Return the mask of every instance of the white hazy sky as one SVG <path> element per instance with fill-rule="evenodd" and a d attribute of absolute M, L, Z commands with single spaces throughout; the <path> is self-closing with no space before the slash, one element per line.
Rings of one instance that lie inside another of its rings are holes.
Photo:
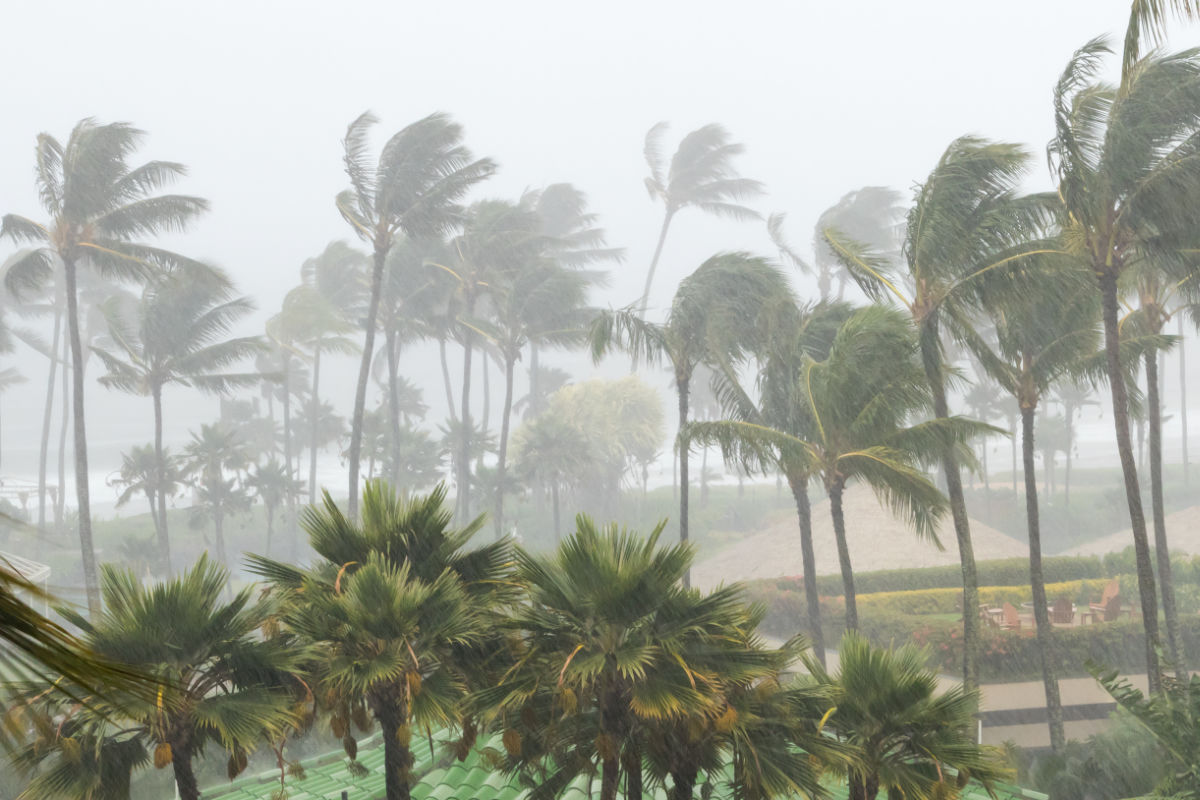
<path fill-rule="evenodd" d="M 965 133 L 1028 143 L 1035 156 L 1030 186 L 1047 185 L 1043 148 L 1051 133 L 1050 88 L 1073 50 L 1095 34 L 1123 31 L 1129 0 L 864 0 L 860 2 L 533 2 L 379 2 L 106 0 L 102 2 L 5 0 L 0 15 L 4 115 L 0 128 L 0 210 L 39 215 L 31 180 L 34 135 L 43 130 L 64 138 L 79 117 L 132 121 L 148 132 L 143 156 L 183 161 L 192 171 L 178 189 L 210 198 L 214 210 L 175 245 L 225 266 L 267 314 L 297 280 L 300 262 L 349 232 L 334 210 L 333 196 L 344 184 L 339 143 L 347 122 L 367 108 L 381 117 L 380 137 L 433 110 L 449 111 L 465 125 L 468 145 L 500 163 L 500 172 L 477 196 L 508 196 L 552 182 L 571 181 L 587 192 L 615 244 L 629 252 L 603 302 L 620 305 L 637 295 L 660 219 L 643 188 L 642 136 L 658 120 L 672 121 L 669 147 L 686 131 L 711 121 L 722 122 L 747 148 L 741 170 L 769 186 L 760 210 L 789 212 L 790 237 L 807 250 L 813 220 L 846 191 L 868 184 L 887 184 L 906 192 L 921 179 L 950 140 Z M 654 300 L 661 306 L 679 279 L 717 249 L 770 250 L 761 226 L 715 221 L 690 212 L 678 218 L 664 256 Z M 150 404 L 94 388 L 91 426 L 99 440 L 148 441 Z M 33 382 L 7 399 L 6 433 L 17 447 L 32 445 L 44 379 L 42 363 L 24 360 Z M 189 404 L 167 421 L 173 439 L 213 414 L 215 403 Z M 330 386 L 345 409 L 352 389 L 335 370 Z M 1198 28 L 1176 33 L 1174 45 L 1197 40 Z M 432 362 L 417 353 L 410 370 L 422 374 Z"/>

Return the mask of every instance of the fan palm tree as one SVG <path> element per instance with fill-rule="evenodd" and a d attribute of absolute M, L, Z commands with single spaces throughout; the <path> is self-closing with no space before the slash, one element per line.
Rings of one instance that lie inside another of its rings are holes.
<path fill-rule="evenodd" d="M 718 655 L 714 653 L 747 618 L 738 587 L 723 587 L 703 596 L 680 585 L 694 555 L 690 544 L 682 542 L 666 548 L 658 545 L 664 522 L 644 537 L 615 525 L 599 526 L 580 514 L 576 532 L 552 554 L 539 557 L 517 549 L 517 580 L 528 588 L 529 602 L 516 608 L 510 625 L 524 643 L 522 659 L 497 684 L 481 693 L 480 701 L 505 729 L 504 739 L 509 755 L 520 762 L 552 754 L 557 775 L 543 782 L 550 786 L 595 764 L 601 773 L 600 799 L 615 800 L 623 776 L 628 799 L 641 798 L 643 758 L 653 725 L 692 715 L 717 715 L 725 710 L 719 682 L 750 684 L 769 673 L 774 659 L 766 651 L 730 646 Z M 718 677 L 710 669 L 718 660 L 725 670 Z"/>
<path fill-rule="evenodd" d="M 659 122 L 648 131 L 645 138 L 644 155 L 651 174 L 644 181 L 651 198 L 664 204 L 664 216 L 657 243 L 647 273 L 645 287 L 637 307 L 638 316 L 645 317 L 653 281 L 670 225 L 676 214 L 684 208 L 693 207 L 708 213 L 741 221 L 761 219 L 760 214 L 740 203 L 763 194 L 761 182 L 740 177 L 731 161 L 745 150 L 743 145 L 730 141 L 730 135 L 722 125 L 711 123 L 684 136 L 668 166 L 661 150 L 661 140 L 668 127 L 667 122 Z"/>
<path fill-rule="evenodd" d="M 793 313 L 789 308 L 775 321 L 771 343 L 758 358 L 757 401 L 728 364 L 721 364 L 714 385 L 726 419 L 691 426 L 692 439 L 721 446 L 726 459 L 749 471 L 778 471 L 786 477 L 796 505 L 808 621 L 808 634 L 816 657 L 824 664 L 825 654 L 812 532 L 809 486 L 815 475 L 813 463 L 805 454 L 791 447 L 762 441 L 761 429 L 774 429 L 802 440 L 810 435 L 814 423 L 808 411 L 807 394 L 802 378 L 806 359 L 822 361 L 828 358 L 834 335 L 853 311 L 848 304 L 824 303 Z"/>
<path fill-rule="evenodd" d="M 319 300 L 312 303 L 307 320 L 305 346 L 310 351 L 312 364 L 309 406 L 309 467 L 308 496 L 310 504 L 316 502 L 316 465 L 320 432 L 318 427 L 320 402 L 319 392 L 321 357 L 323 352 L 353 354 L 358 346 L 347 336 L 356 329 L 354 321 L 359 312 L 365 287 L 365 269 L 367 261 L 365 255 L 340 241 L 329 243 L 321 254 L 304 262 L 301 269 L 303 283 L 313 289 Z"/>
<path fill-rule="evenodd" d="M 679 436 L 677 442 L 680 488 L 680 541 L 688 541 L 688 467 L 690 447 L 687 434 L 690 380 L 697 367 L 705 362 L 737 361 L 745 351 L 751 352 L 764 343 L 764 321 L 780 306 L 794 302 L 785 276 L 766 260 L 741 252 L 717 254 L 707 260 L 679 285 L 666 323 L 651 323 L 630 309 L 601 312 L 589 331 L 593 358 L 598 362 L 610 348 L 619 347 L 648 362 L 667 361 L 671 366 L 677 391 Z"/>
<path fill-rule="evenodd" d="M 907 214 L 907 226 L 899 263 L 831 227 L 823 232 L 827 245 L 859 286 L 872 300 L 896 302 L 909 313 L 917 330 L 922 360 L 932 395 L 934 416 L 942 420 L 950 417 L 946 393 L 948 365 L 944 354 L 943 326 L 963 327 L 977 301 L 979 285 L 1020 267 L 1027 259 L 1054 249 L 1031 234 L 1045 218 L 1050 199 L 1039 196 L 1019 198 L 1014 194 L 1029 157 L 1022 147 L 965 136 L 952 142 L 924 183 L 917 188 L 915 199 Z M 941 458 L 963 575 L 964 609 L 978 608 L 978 579 L 958 459 L 951 448 Z M 964 679 L 969 686 L 977 685 L 978 617 L 967 612 L 964 616 Z"/>
<path fill-rule="evenodd" d="M 1193 154 L 1200 121 L 1193 112 L 1200 99 L 1200 53 L 1191 50 L 1176 55 L 1154 52 L 1139 57 L 1137 39 L 1144 22 L 1157 20 L 1149 6 L 1163 10 L 1192 4 L 1136 3 L 1127 38 L 1121 83 L 1117 87 L 1095 80 L 1110 46 L 1101 38 L 1090 41 L 1073 56 L 1056 86 L 1054 96 L 1056 133 L 1047 150 L 1063 206 L 1066 248 L 1092 271 L 1101 303 L 1114 422 L 1132 528 L 1151 689 L 1158 688 L 1158 599 L 1129 424 L 1130 405 L 1120 359 L 1119 304 L 1121 288 L 1133 271 L 1159 270 L 1178 282 L 1194 269 L 1192 253 L 1196 252 L 1200 193 L 1200 166 Z"/>
<path fill-rule="evenodd" d="M 333 725 L 352 757 L 357 749 L 348 724 L 368 711 L 383 729 L 387 799 L 408 799 L 414 781 L 410 741 L 414 727 L 446 726 L 459 722 L 460 702 L 468 690 L 476 687 L 489 662 L 488 646 L 494 625 L 489 609 L 511 595 L 511 581 L 505 577 L 509 556 L 507 544 L 498 543 L 471 550 L 463 549 L 482 526 L 482 518 L 459 530 L 451 527 L 444 486 L 425 496 L 404 500 L 379 481 L 369 481 L 364 489 L 360 522 L 346 517 L 326 492 L 323 506 L 306 508 L 303 525 L 320 560 L 306 571 L 261 557 L 250 557 L 251 570 L 270 579 L 284 595 L 287 608 L 282 618 L 288 629 L 317 648 L 314 668 L 319 686 L 332 698 Z"/>
<path fill-rule="evenodd" d="M 184 448 L 183 473 L 191 478 L 200 500 L 199 509 L 213 524 L 218 563 L 227 564 L 223 525 L 225 517 L 229 512 L 243 509 L 249 504 L 237 484 L 236 477 L 225 477 L 229 471 L 237 472 L 245 468 L 249 461 L 245 445 L 235 431 L 219 423 L 202 424 L 198 432 L 193 432 L 191 440 Z"/>
<path fill-rule="evenodd" d="M 357 383 L 349 452 L 349 509 L 352 518 L 357 515 L 359 461 L 366 396 L 387 255 L 400 237 L 435 238 L 446 233 L 458 222 L 461 210 L 457 203 L 476 184 L 492 175 L 496 167 L 490 159 L 475 159 L 462 142 L 462 128 L 445 114 L 435 113 L 401 129 L 385 143 L 375 164 L 371 164 L 367 149 L 367 132 L 378 120 L 368 111 L 349 124 L 344 142 L 344 164 L 352 187 L 340 193 L 335 201 L 339 212 L 359 237 L 372 246 L 372 266 L 362 359 Z"/>
<path fill-rule="evenodd" d="M 255 496 L 263 502 L 267 525 L 264 553 L 269 556 L 274 532 L 275 515 L 288 496 L 298 493 L 300 486 L 298 481 L 290 477 L 286 467 L 275 458 L 266 462 L 253 465 L 245 481 L 247 488 L 254 492 Z"/>
<path fill-rule="evenodd" d="M 233 297 L 233 285 L 225 275 L 211 268 L 200 270 L 185 267 L 153 277 L 146 285 L 136 308 L 123 308 L 120 303 L 110 303 L 105 310 L 113 349 L 92 348 L 108 369 L 99 381 L 107 387 L 152 398 L 154 411 L 154 446 L 159 485 L 166 486 L 168 469 L 163 442 L 163 389 L 171 383 L 210 393 L 224 394 L 233 388 L 252 385 L 260 379 L 256 372 L 229 372 L 230 368 L 264 350 L 260 337 L 227 337 L 232 328 L 254 308 L 247 297 Z M 172 573 L 166 507 L 167 492 L 157 493 L 156 527 L 160 560 L 168 575 Z"/>
<path fill-rule="evenodd" d="M 927 653 L 909 644 L 892 650 L 873 647 L 863 636 L 847 631 L 839 647 L 839 669 L 832 675 L 811 658 L 807 664 L 816 684 L 829 690 L 836 710 L 828 724 L 838 739 L 850 747 L 855 758 L 846 770 L 850 800 L 874 800 L 881 790 L 894 796 L 923 800 L 952 796 L 970 778 L 989 788 L 1008 773 L 1002 751 L 978 744 L 975 737 L 979 690 L 959 686 L 938 694 L 938 676 L 926 667 Z"/>
<path fill-rule="evenodd" d="M 193 763 L 209 745 L 216 745 L 229 754 L 231 776 L 246 766 L 246 754 L 255 747 L 265 731 L 279 730 L 295 721 L 291 676 L 303 661 L 304 649 L 259 636 L 259 630 L 276 611 L 268 601 L 251 602 L 252 588 L 245 588 L 225 604 L 220 601 L 228 580 L 227 570 L 203 557 L 191 569 L 168 581 L 144 587 L 133 573 L 107 564 L 102 567 L 103 613 L 92 623 L 72 611 L 61 611 L 70 622 L 80 628 L 82 639 L 93 651 L 116 663 L 154 675 L 158 694 L 120 695 L 110 704 L 98 706 L 97 714 L 118 723 L 144 747 L 152 750 L 155 767 L 171 766 L 181 800 L 198 800 L 200 795 Z M 69 759 L 74 749 L 67 738 L 51 726 L 43 745 Z"/>
<path fill-rule="evenodd" d="M 207 208 L 207 202 L 197 197 L 153 194 L 186 170 L 181 164 L 156 160 L 134 167 L 127 162 L 144 134 L 127 123 L 101 124 L 86 118 L 75 126 L 65 145 L 46 133 L 38 135 L 36 181 L 40 198 L 49 218 L 44 224 L 12 213 L 0 220 L 0 236 L 36 245 L 10 266 L 5 278 L 8 288 L 16 297 L 50 279 L 58 264 L 62 266 L 73 379 L 74 443 L 78 524 L 89 613 L 99 614 L 99 593 L 91 523 L 84 393 L 84 359 L 77 288 L 79 266 L 91 267 L 109 278 L 141 278 L 151 266 L 172 267 L 188 261 L 168 251 L 133 241 L 136 237 L 180 230 Z"/>

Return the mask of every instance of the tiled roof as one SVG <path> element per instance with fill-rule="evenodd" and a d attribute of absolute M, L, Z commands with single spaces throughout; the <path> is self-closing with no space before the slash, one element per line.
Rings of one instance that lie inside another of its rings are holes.
<path fill-rule="evenodd" d="M 472 751 L 462 763 L 439 751 L 432 759 L 428 746 L 414 746 L 414 774 L 422 776 L 411 792 L 414 800 L 523 800 L 529 793 L 516 778 L 492 770 L 479 749 Z M 376 735 L 359 743 L 358 762 L 368 771 L 360 777 L 351 772 L 346 756 L 340 750 L 303 762 L 305 777 L 301 780 L 289 777 L 287 784 L 288 800 L 340 800 L 342 791 L 346 791 L 348 800 L 377 800 L 384 797 L 383 750 Z M 279 771 L 270 771 L 206 789 L 202 794 L 204 800 L 268 800 L 279 787 Z M 1046 800 L 1046 795 L 1009 785 L 998 785 L 997 800 Z M 585 776 L 564 790 L 563 800 L 587 800 L 592 796 Z M 987 793 L 979 784 L 970 783 L 960 796 L 961 800 L 989 800 Z M 845 800 L 848 792 L 842 784 L 830 784 L 831 800 Z M 668 800 L 666 792 L 660 789 L 644 791 L 644 800 Z M 489 745 L 499 749 L 501 744 L 497 736 Z M 713 797 L 725 798 L 725 794 L 718 790 Z"/>

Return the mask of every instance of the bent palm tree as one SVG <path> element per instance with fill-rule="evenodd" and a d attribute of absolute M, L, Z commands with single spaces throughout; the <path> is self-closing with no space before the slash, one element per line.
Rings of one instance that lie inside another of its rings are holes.
<path fill-rule="evenodd" d="M 638 316 L 645 317 L 652 284 L 670 225 L 676 214 L 684 208 L 694 207 L 711 214 L 744 221 L 760 219 L 760 215 L 739 202 L 760 195 L 764 189 L 760 182 L 740 177 L 731 161 L 744 151 L 744 146 L 730 141 L 730 136 L 723 126 L 713 123 L 691 132 L 682 139 L 668 166 L 661 153 L 661 137 L 669 125 L 661 121 L 648 131 L 645 138 L 644 155 L 651 174 L 644 181 L 652 199 L 661 201 L 664 206 L 664 216 L 655 250 L 648 268 L 645 287 L 637 309 Z"/>
<path fill-rule="evenodd" d="M 1022 147 L 965 136 L 952 142 L 918 190 L 908 214 L 900 264 L 832 228 L 823 232 L 827 244 L 862 290 L 874 300 L 896 302 L 909 313 L 917 330 L 921 356 L 932 396 L 935 418 L 950 418 L 946 392 L 948 366 L 943 349 L 943 325 L 962 326 L 977 300 L 977 286 L 1021 266 L 1025 259 L 1054 247 L 1034 240 L 1028 233 L 1044 218 L 1049 200 L 1043 197 L 1019 198 L 1014 193 L 1029 157 Z M 963 575 L 964 609 L 978 608 L 978 579 L 958 457 L 948 448 L 941 458 Z M 978 616 L 964 613 L 964 681 L 970 686 L 977 685 Z"/>
<path fill-rule="evenodd" d="M 672 369 L 678 398 L 678 433 L 677 446 L 680 482 L 680 541 L 688 541 L 688 481 L 689 443 L 687 431 L 690 382 L 694 372 L 702 363 L 737 362 L 744 352 L 751 352 L 766 343 L 763 322 L 782 305 L 793 304 L 790 287 L 779 269 L 763 259 L 743 252 L 717 254 L 707 260 L 679 285 L 666 323 L 651 323 L 630 309 L 602 312 L 592 324 L 590 336 L 593 359 L 598 362 L 612 347 L 618 347 L 647 362 L 668 361 Z"/>
<path fill-rule="evenodd" d="M 1094 79 L 1110 49 L 1101 38 L 1089 42 L 1072 57 L 1054 90 L 1055 133 L 1047 151 L 1063 206 L 1066 249 L 1092 271 L 1101 304 L 1113 418 L 1131 522 L 1151 689 L 1157 689 L 1160 673 L 1158 658 L 1158 598 L 1129 423 L 1130 406 L 1120 358 L 1119 303 L 1121 287 L 1132 270 L 1143 268 L 1192 272 L 1200 220 L 1200 160 L 1195 156 L 1200 124 L 1194 110 L 1200 102 L 1200 54 L 1193 50 L 1173 55 L 1156 52 L 1137 58 L 1137 6 L 1164 6 L 1160 3 L 1137 3 L 1127 45 L 1122 83 L 1115 87 Z"/>
<path fill-rule="evenodd" d="M 260 337 L 226 337 L 239 320 L 254 310 L 249 298 L 232 296 L 233 285 L 225 275 L 211 268 L 200 270 L 182 268 L 150 279 L 135 309 L 122 308 L 120 303 L 109 303 L 105 309 L 110 339 L 118 352 L 93 347 L 109 371 L 99 379 L 103 385 L 130 393 L 152 396 L 154 415 L 154 445 L 159 487 L 168 485 L 168 467 L 163 444 L 163 389 L 171 383 L 221 395 L 236 387 L 251 386 L 260 379 L 256 372 L 228 372 L 229 368 L 264 351 Z M 166 507 L 167 492 L 158 492 L 156 520 L 160 558 L 167 575 L 172 573 Z"/>
<path fill-rule="evenodd" d="M 357 515 L 359 464 L 365 403 L 387 255 L 400 237 L 437 237 L 447 232 L 457 221 L 460 211 L 458 202 L 472 186 L 490 176 L 496 168 L 491 159 L 474 160 L 469 150 L 461 144 L 463 129 L 445 114 L 435 113 L 401 129 L 385 143 L 374 166 L 368 159 L 366 135 L 377 119 L 368 111 L 349 124 L 344 142 L 344 164 L 352 187 L 337 195 L 336 207 L 358 236 L 372 246 L 372 266 L 362 359 L 356 388 L 349 453 L 349 510 L 352 518 Z"/>
<path fill-rule="evenodd" d="M 182 164 L 154 160 L 132 168 L 127 161 L 144 134 L 126 123 L 99 124 L 87 118 L 76 125 L 64 146 L 47 133 L 38 135 L 36 183 L 49 220 L 43 224 L 15 214 L 6 214 L 0 223 L 0 236 L 36 245 L 11 266 L 5 280 L 16 297 L 50 279 L 58 263 L 63 270 L 73 385 L 75 480 L 79 532 L 89 613 L 98 614 L 100 601 L 92 534 L 84 393 L 84 359 L 77 288 L 79 266 L 88 266 L 112 278 L 141 278 L 150 266 L 174 267 L 188 261 L 174 253 L 133 241 L 135 237 L 180 230 L 207 208 L 206 200 L 180 195 L 154 195 L 156 191 L 186 171 Z"/>

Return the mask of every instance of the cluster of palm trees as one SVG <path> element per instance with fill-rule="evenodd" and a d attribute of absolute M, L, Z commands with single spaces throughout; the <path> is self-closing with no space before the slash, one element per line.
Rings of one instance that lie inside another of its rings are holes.
<path fill-rule="evenodd" d="M 975 744 L 973 723 L 979 693 L 962 688 L 940 693 L 919 649 L 879 650 L 852 634 L 843 642 L 841 667 L 832 674 L 806 655 L 802 637 L 769 648 L 755 631 L 763 609 L 745 605 L 737 585 L 702 593 L 681 586 L 695 551 L 688 543 L 661 544 L 662 524 L 645 536 L 578 516 L 575 531 L 553 552 L 538 556 L 504 541 L 469 547 L 485 518 L 454 528 L 444 488 L 405 499 L 381 481 L 367 481 L 357 522 L 328 498 L 304 511 L 303 525 L 317 558 L 305 569 L 261 556 L 249 557 L 249 568 L 266 580 L 269 591 L 227 593 L 227 570 L 204 557 L 178 576 L 146 586 L 128 569 L 102 566 L 103 613 L 94 619 L 64 611 L 81 633 L 77 647 L 107 669 L 95 674 L 68 672 L 52 692 L 34 683 L 20 708 L 34 738 L 16 751 L 16 764 L 33 774 L 23 798 L 128 797 L 133 774 L 143 767 L 171 768 L 180 798 L 199 798 L 198 763 L 215 751 L 226 758 L 229 779 L 245 770 L 257 749 L 280 768 L 280 797 L 297 770 L 290 762 L 288 743 L 302 737 L 336 736 L 354 764 L 360 735 L 379 725 L 388 800 L 411 797 L 416 749 L 430 746 L 460 759 L 481 746 L 499 771 L 521 775 L 537 796 L 551 797 L 581 776 L 596 776 L 601 799 L 638 798 L 660 785 L 678 800 L 728 791 L 739 797 L 824 796 L 823 779 L 846 779 L 856 800 L 872 800 L 881 792 L 936 798 L 973 778 L 989 786 L 1007 773 L 1000 751 Z M 805 660 L 809 677 L 788 677 Z"/>

